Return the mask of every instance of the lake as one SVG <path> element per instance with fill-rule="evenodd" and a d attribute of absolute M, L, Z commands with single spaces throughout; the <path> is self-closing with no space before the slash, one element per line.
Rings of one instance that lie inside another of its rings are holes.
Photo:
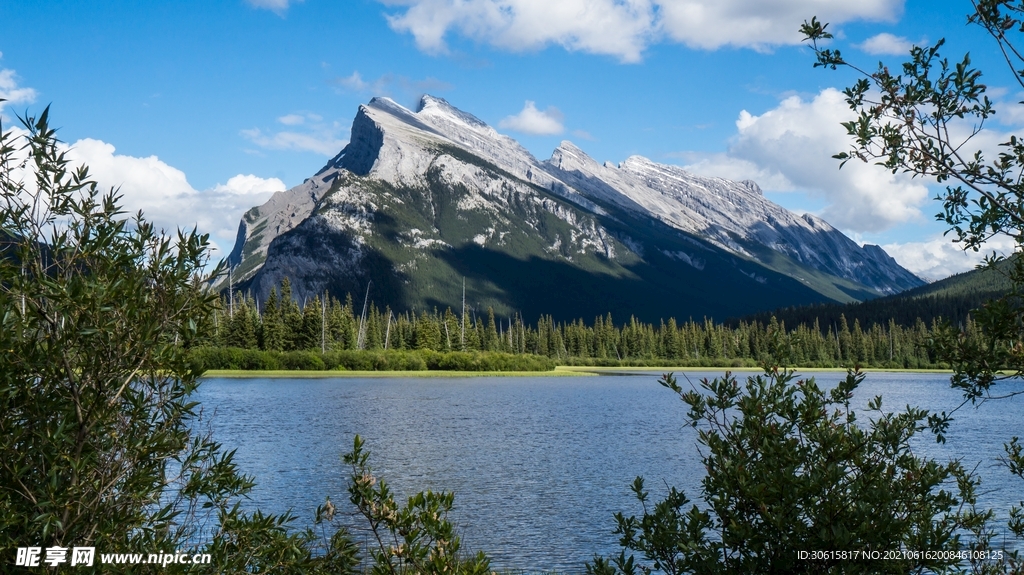
<path fill-rule="evenodd" d="M 627 515 L 641 513 L 628 487 L 636 475 L 644 476 L 653 498 L 659 498 L 671 484 L 697 500 L 703 470 L 695 446 L 696 431 L 685 425 L 686 407 L 675 394 L 659 385 L 655 374 L 611 376 L 537 377 L 266 379 L 207 379 L 197 393 L 217 439 L 228 449 L 237 448 L 236 461 L 245 473 L 255 475 L 258 483 L 251 504 L 277 514 L 291 508 L 302 526 L 312 523 L 315 508 L 329 495 L 342 511 L 351 508 L 346 495 L 347 471 L 339 456 L 351 449 L 354 434 L 364 437 L 376 474 L 388 480 L 401 503 L 408 494 L 427 489 L 456 492 L 454 518 L 462 534 L 464 551 L 485 550 L 497 569 L 579 572 L 595 553 L 606 554 L 617 550 L 613 513 L 621 511 Z M 1021 499 L 1021 483 L 995 460 L 1012 435 L 1024 435 L 1020 397 L 961 409 L 943 446 L 925 438 L 914 447 L 919 454 L 942 458 L 961 457 L 968 468 L 978 465 L 985 503 L 1002 513 Z M 893 410 L 909 404 L 941 412 L 960 404 L 960 393 L 950 388 L 947 374 L 871 373 L 859 389 L 852 404 L 862 407 L 875 395 L 883 395 L 883 406 Z M 832 386 L 844 373 L 809 373 L 823 385 Z M 687 372 L 695 387 L 700 378 L 720 376 L 723 371 Z M 1002 383 L 1002 392 L 1024 389 L 1024 384 Z M 678 373 L 679 383 L 686 389 L 686 380 Z"/>

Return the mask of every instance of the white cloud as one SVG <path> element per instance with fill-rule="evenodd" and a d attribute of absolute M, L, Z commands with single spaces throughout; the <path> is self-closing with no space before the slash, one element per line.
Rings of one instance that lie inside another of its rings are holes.
<path fill-rule="evenodd" d="M 898 37 L 889 33 L 881 33 L 866 40 L 857 46 L 864 51 L 870 54 L 877 55 L 907 55 L 914 44 L 904 37 Z"/>
<path fill-rule="evenodd" d="M 798 31 L 799 24 L 813 15 L 826 22 L 836 25 L 855 20 L 884 21 L 895 21 L 903 10 L 903 0 L 860 0 L 853 2 L 846 0 L 665 0 L 658 2 L 662 28 L 671 39 L 695 48 L 716 49 L 723 46 L 746 47 L 762 50 L 776 45 L 799 44 L 803 38 Z"/>
<path fill-rule="evenodd" d="M 165 163 L 155 156 L 141 158 L 117 154 L 114 145 L 95 139 L 82 139 L 71 145 L 68 154 L 70 161 L 88 165 L 93 179 L 104 189 L 117 188 L 123 196 L 122 205 L 129 214 L 142 209 L 145 216 L 159 228 L 169 231 L 197 226 L 201 233 L 210 233 L 215 249 L 214 258 L 225 257 L 232 247 L 241 215 L 250 208 L 263 203 L 275 192 L 285 190 L 284 182 L 276 178 L 265 179 L 252 175 L 236 175 L 224 183 L 203 191 L 195 190 L 188 182 L 184 172 Z"/>
<path fill-rule="evenodd" d="M 14 70 L 8 69 L 0 69 L 0 99 L 5 100 L 4 102 L 0 102 L 0 112 L 7 105 L 11 105 L 30 104 L 34 102 L 37 96 L 37 92 L 33 89 L 19 86 Z"/>
<path fill-rule="evenodd" d="M 245 0 L 247 4 L 255 8 L 262 9 L 266 9 L 274 12 L 282 16 L 287 10 L 292 2 L 296 3 L 300 3 L 304 0 Z"/>
<path fill-rule="evenodd" d="M 517 114 L 506 117 L 499 122 L 499 127 L 533 135 L 556 135 L 561 133 L 565 130 L 562 122 L 563 116 L 557 108 L 549 107 L 543 111 L 537 109 L 534 101 L 526 101 L 523 110 Z"/>
<path fill-rule="evenodd" d="M 215 185 L 209 192 L 226 196 L 236 196 L 246 203 L 253 197 L 263 197 L 276 192 L 286 190 L 283 182 L 277 178 L 263 178 L 253 175 L 238 174 L 228 179 L 227 183 Z M 246 205 L 246 210 L 256 204 Z"/>
<path fill-rule="evenodd" d="M 1012 127 L 1019 127 L 1024 126 L 1024 105 L 1021 105 L 1017 102 L 1013 102 L 1004 100 L 995 102 L 994 106 L 997 111 L 995 118 L 1001 125 Z M 1017 94 L 1013 95 L 1019 99 L 1024 99 L 1024 94 Z M 992 97 L 993 90 L 989 89 L 990 97 Z"/>
<path fill-rule="evenodd" d="M 731 156 L 726 153 L 716 154 L 684 153 L 673 153 L 668 155 L 680 158 L 687 162 L 686 169 L 698 174 L 709 176 L 728 178 L 735 181 L 752 180 L 765 190 L 771 191 L 786 190 L 792 190 L 795 186 L 783 173 L 771 167 L 763 167 L 751 161 Z"/>
<path fill-rule="evenodd" d="M 883 249 L 905 268 L 926 280 L 933 281 L 973 269 L 982 261 L 983 257 L 995 251 L 1005 255 L 1012 253 L 1014 245 L 1013 239 L 1002 236 L 991 239 L 986 245 L 987 252 L 964 251 L 947 236 L 938 236 L 922 242 L 897 243 L 882 245 Z"/>
<path fill-rule="evenodd" d="M 727 0 L 513 0 L 379 0 L 386 5 L 398 9 L 387 17 L 390 25 L 395 31 L 410 33 L 421 50 L 435 54 L 448 52 L 445 36 L 453 33 L 506 50 L 516 51 L 537 50 L 556 44 L 568 50 L 610 55 L 626 62 L 638 62 L 649 45 L 666 40 L 702 49 L 716 49 L 723 46 L 746 47 L 762 50 L 776 45 L 800 43 L 798 24 L 813 14 L 835 25 L 854 20 L 894 21 L 902 11 L 903 0 Z"/>
<path fill-rule="evenodd" d="M 282 124 L 291 126 L 294 125 L 300 125 L 304 123 L 305 119 L 304 115 L 294 114 L 289 114 L 278 118 L 277 121 Z"/>
<path fill-rule="evenodd" d="M 654 3 L 648 0 L 560 0 L 556 2 L 541 0 L 384 0 L 386 5 L 406 7 L 406 11 L 388 16 L 389 23 L 395 31 L 412 33 L 419 48 L 429 53 L 443 53 L 448 51 L 443 37 L 452 30 L 479 41 L 512 51 L 536 50 L 551 44 L 560 45 L 568 49 L 616 56 L 625 61 L 637 61 L 656 27 Z"/>
<path fill-rule="evenodd" d="M 329 124 L 322 122 L 322 117 L 314 114 L 290 114 L 276 119 L 279 123 L 292 127 L 302 126 L 306 131 L 292 131 L 286 130 L 268 133 L 258 128 L 242 130 L 241 134 L 261 148 L 279 150 L 290 150 L 311 152 L 326 156 L 334 156 L 344 147 L 346 141 L 338 138 L 343 129 L 340 123 L 335 122 Z"/>
<path fill-rule="evenodd" d="M 572 135 L 581 140 L 591 141 L 595 141 L 597 139 L 592 135 L 588 131 L 579 129 L 572 130 Z"/>
<path fill-rule="evenodd" d="M 366 91 L 371 85 L 363 80 L 361 75 L 358 71 L 354 71 L 351 76 L 335 78 L 335 83 L 345 89 L 358 92 Z"/>
<path fill-rule="evenodd" d="M 738 132 L 725 154 L 706 157 L 688 166 L 693 172 L 736 179 L 753 179 L 768 191 L 802 191 L 823 198 L 827 204 L 819 215 L 837 227 L 854 232 L 877 232 L 922 216 L 919 209 L 930 196 L 925 181 L 913 179 L 904 174 L 893 174 L 872 164 L 851 160 L 841 169 L 832 155 L 850 148 L 850 140 L 840 122 L 848 120 L 852 115 L 841 92 L 829 87 L 809 102 L 795 96 L 783 100 L 778 107 L 758 116 L 742 111 L 736 123 Z"/>
<path fill-rule="evenodd" d="M 139 157 L 117 154 L 114 145 L 87 137 L 69 145 L 60 144 L 72 166 L 83 164 L 89 166 L 91 177 L 104 192 L 115 187 L 122 196 L 122 209 L 129 214 L 142 210 L 148 220 L 167 232 L 197 227 L 200 233 L 210 233 L 214 259 L 226 256 L 232 247 L 242 214 L 253 206 L 264 203 L 273 193 L 285 190 L 287 186 L 279 179 L 239 174 L 208 190 L 198 191 L 190 185 L 184 172 L 165 163 L 156 156 Z M 0 70 L 0 98 L 7 98 L 10 103 L 32 103 L 36 96 L 34 89 L 19 87 L 12 70 Z M 13 179 L 24 181 L 27 189 L 35 189 L 28 169 L 12 172 Z M 18 139 L 26 137 L 28 132 L 16 127 L 8 127 Z M 307 114 L 306 118 L 320 120 L 319 116 Z"/>
<path fill-rule="evenodd" d="M 343 90 L 366 94 L 372 96 L 385 96 L 395 98 L 418 97 L 425 93 L 430 93 L 434 94 L 452 89 L 451 84 L 429 77 L 420 80 L 416 80 L 403 76 L 389 73 L 372 80 L 364 80 L 362 76 L 358 71 L 354 71 L 350 76 L 335 78 L 334 83 Z"/>

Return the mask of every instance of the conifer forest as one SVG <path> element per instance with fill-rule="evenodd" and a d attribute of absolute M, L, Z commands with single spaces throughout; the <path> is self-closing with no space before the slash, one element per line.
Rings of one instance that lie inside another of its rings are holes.
<path fill-rule="evenodd" d="M 272 352 L 333 352 L 351 350 L 461 352 L 487 352 L 544 357 L 562 365 L 661 365 L 738 367 L 758 365 L 770 353 L 778 353 L 781 337 L 788 364 L 821 368 L 854 366 L 917 369 L 943 367 L 930 346 L 943 321 L 940 317 L 898 324 L 894 319 L 863 324 L 856 317 L 848 321 L 844 313 L 826 322 L 817 320 L 791 325 L 772 316 L 722 323 L 709 318 L 665 319 L 656 325 L 629 318 L 598 317 L 564 322 L 545 315 L 533 320 L 517 315 L 499 318 L 492 310 L 394 310 L 368 302 L 359 306 L 350 294 L 344 299 L 316 296 L 301 302 L 293 299 L 287 277 L 261 306 L 250 296 L 237 293 L 223 296 L 211 330 L 213 347 Z M 959 320 L 956 330 L 969 339 L 977 336 L 975 324 L 969 315 Z M 209 359 L 206 368 L 224 367 Z"/>

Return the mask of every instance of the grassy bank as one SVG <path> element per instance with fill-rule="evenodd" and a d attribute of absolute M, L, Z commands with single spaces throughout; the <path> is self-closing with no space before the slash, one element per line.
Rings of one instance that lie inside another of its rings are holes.
<path fill-rule="evenodd" d="M 607 375 L 633 373 L 649 373 L 658 375 L 670 372 L 696 372 L 721 371 L 757 373 L 763 370 L 759 367 L 703 366 L 682 366 L 662 365 L 660 366 L 639 366 L 635 367 L 627 366 L 616 367 L 610 366 L 558 366 L 555 370 L 584 374 Z M 951 370 L 938 368 L 932 369 L 883 368 L 862 368 L 861 371 L 867 373 L 946 373 L 953 374 Z M 789 368 L 799 373 L 810 372 L 825 372 L 846 373 L 847 367 L 832 367 L 826 368 L 810 366 L 797 366 Z"/>
<path fill-rule="evenodd" d="M 482 373 L 487 372 L 505 373 L 512 372 L 551 372 L 555 367 L 555 362 L 550 358 L 534 355 L 517 355 L 493 352 L 450 352 L 444 353 L 427 350 L 351 350 L 322 352 L 312 351 L 296 351 L 284 352 L 234 348 L 198 348 L 190 351 L 189 360 L 194 368 L 203 371 L 237 371 L 250 373 L 263 372 L 293 371 L 316 372 L 426 372 L 433 371 Z"/>
<path fill-rule="evenodd" d="M 210 370 L 203 374 L 205 378 L 345 378 L 458 378 L 481 377 L 576 377 L 596 374 L 581 369 L 556 367 L 550 371 L 470 371 L 436 370 L 400 371 L 396 370 L 374 371 L 344 370 L 320 370 L 316 371 L 294 370 Z"/>
<path fill-rule="evenodd" d="M 294 351 L 286 352 L 233 348 L 197 348 L 189 352 L 189 360 L 195 368 L 220 377 L 261 377 L 294 376 L 299 373 L 335 375 L 346 373 L 355 376 L 417 374 L 422 375 L 435 373 L 448 375 L 466 372 L 473 375 L 555 374 L 556 365 L 563 367 L 565 373 L 591 373 L 691 371 L 719 370 L 742 371 L 760 371 L 759 362 L 749 358 L 710 358 L 670 360 L 662 358 L 631 359 L 585 358 L 574 357 L 558 359 L 532 354 L 512 354 L 496 352 L 439 352 L 428 350 L 346 350 L 321 353 L 317 351 Z M 948 371 L 941 364 L 910 366 L 895 362 L 886 362 L 863 367 L 863 371 L 914 372 Z M 802 371 L 829 371 L 844 372 L 847 367 L 831 363 L 813 363 L 797 368 Z"/>
<path fill-rule="evenodd" d="M 665 365 L 640 367 L 576 366 L 556 366 L 551 370 L 544 371 L 454 370 L 351 370 L 342 369 L 320 370 L 286 369 L 208 369 L 203 376 L 207 378 L 290 378 L 294 379 L 317 378 L 455 378 L 478 377 L 565 377 L 596 375 L 616 376 L 621 375 L 650 374 L 653 378 L 665 373 L 709 372 L 758 373 L 762 369 L 747 367 L 695 367 Z M 897 369 L 874 368 L 861 371 L 881 373 L 952 373 L 947 370 Z M 816 368 L 796 367 L 796 372 L 823 372 L 846 373 L 844 368 Z"/>

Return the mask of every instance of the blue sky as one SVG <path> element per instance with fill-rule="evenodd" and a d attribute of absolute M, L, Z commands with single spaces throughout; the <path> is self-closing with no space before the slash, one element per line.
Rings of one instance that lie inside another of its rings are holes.
<path fill-rule="evenodd" d="M 951 58 L 970 51 L 1000 103 L 1021 100 L 984 31 L 965 25 L 970 2 L 900 0 L 504 0 L 213 0 L 198 2 L 0 2 L 0 96 L 9 100 L 0 110 L 6 128 L 15 115 L 50 105 L 61 135 L 104 186 L 120 185 L 127 203 L 166 227 L 201 225 L 222 249 L 230 249 L 240 214 L 278 190 L 301 183 L 343 147 L 358 104 L 383 94 L 413 108 L 423 92 L 440 96 L 518 139 L 539 158 L 547 158 L 562 139 L 570 139 L 599 161 L 620 162 L 634 153 L 709 175 L 758 181 L 771 199 L 791 209 L 817 213 L 859 241 L 881 244 L 909 269 L 933 280 L 974 264 L 943 238 L 929 184 L 860 165 L 840 170 L 830 156 L 847 146 L 838 122 L 848 113 L 838 91 L 854 81 L 853 72 L 812 69 L 812 51 L 799 43 L 798 26 L 813 15 L 830 22 L 845 56 L 870 68 L 880 60 L 896 65 L 910 43 L 946 39 Z M 1007 112 L 978 141 L 983 148 L 1022 124 Z"/>

